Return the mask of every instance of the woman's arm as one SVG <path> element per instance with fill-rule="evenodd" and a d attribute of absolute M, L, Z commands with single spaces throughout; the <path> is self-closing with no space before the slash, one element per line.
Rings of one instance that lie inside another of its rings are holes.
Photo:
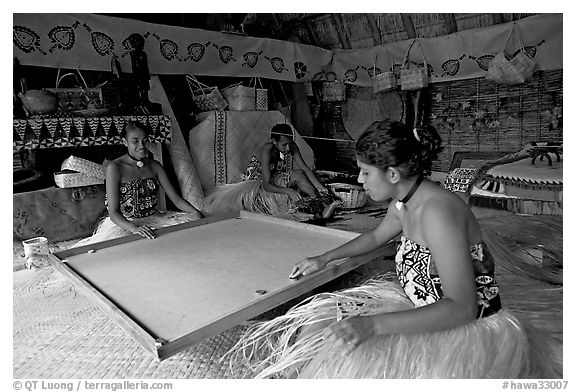
<path fill-rule="evenodd" d="M 147 238 L 155 238 L 153 231 L 147 226 L 139 226 L 125 218 L 120 210 L 120 192 L 121 172 L 117 162 L 111 161 L 106 168 L 106 190 L 109 216 L 113 223 L 130 232 L 141 235 Z"/>
<path fill-rule="evenodd" d="M 402 228 L 399 218 L 393 209 L 389 209 L 385 217 L 375 229 L 364 233 L 350 241 L 340 246 L 321 255 L 304 259 L 295 265 L 290 275 L 290 279 L 296 279 L 308 275 L 325 267 L 331 261 L 342 259 L 347 257 L 351 257 L 367 253 L 387 243 L 401 232 Z"/>
<path fill-rule="evenodd" d="M 307 177 L 317 190 L 322 191 L 328 191 L 324 186 L 318 179 L 313 172 L 304 161 L 299 149 L 296 143 L 292 142 L 290 146 L 293 152 L 293 156 L 299 168 L 303 170 Z"/>
<path fill-rule="evenodd" d="M 272 147 L 270 144 L 266 144 L 261 148 L 260 153 L 261 170 L 262 178 L 262 185 L 265 191 L 275 193 L 285 194 L 289 196 L 292 200 L 298 200 L 300 197 L 299 193 L 295 190 L 290 188 L 280 187 L 275 185 L 271 182 L 272 174 L 270 169 L 270 165 L 272 152 Z"/>
<path fill-rule="evenodd" d="M 350 349 L 372 336 L 399 333 L 406 334 L 439 331 L 462 325 L 475 319 L 477 310 L 475 282 L 472 263 L 470 259 L 466 216 L 446 200 L 430 202 L 423 213 L 421 224 L 424 239 L 430 250 L 442 283 L 444 297 L 435 303 L 411 310 L 379 314 L 365 317 L 354 317 L 335 324 L 325 331 L 325 337 L 336 344 L 346 344 Z"/>
<path fill-rule="evenodd" d="M 153 170 L 157 176 L 160 183 L 166 194 L 176 207 L 182 211 L 197 214 L 198 219 L 202 217 L 201 212 L 180 196 L 170 181 L 163 166 L 157 161 L 153 160 L 152 165 Z"/>

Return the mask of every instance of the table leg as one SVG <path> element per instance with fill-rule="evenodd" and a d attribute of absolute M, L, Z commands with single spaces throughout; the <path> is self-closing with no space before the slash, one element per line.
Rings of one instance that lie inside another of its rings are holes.
<path fill-rule="evenodd" d="M 552 166 L 552 160 L 550 156 L 547 152 L 540 152 L 532 156 L 531 164 L 534 165 L 537 158 L 539 157 L 541 162 L 544 158 L 546 158 L 548 162 L 548 166 Z"/>

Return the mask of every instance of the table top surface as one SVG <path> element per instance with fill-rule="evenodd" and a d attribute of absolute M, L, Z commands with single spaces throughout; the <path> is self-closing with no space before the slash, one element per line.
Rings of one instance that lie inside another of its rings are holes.
<path fill-rule="evenodd" d="M 300 283 L 288 278 L 294 264 L 305 257 L 319 254 L 347 242 L 359 234 L 307 225 L 275 218 L 261 219 L 254 214 L 171 231 L 153 240 L 138 239 L 97 249 L 93 253 L 83 249 L 81 253 L 66 257 L 66 264 L 153 335 L 168 340 L 176 339 L 190 332 L 207 326 L 226 316 Z"/>

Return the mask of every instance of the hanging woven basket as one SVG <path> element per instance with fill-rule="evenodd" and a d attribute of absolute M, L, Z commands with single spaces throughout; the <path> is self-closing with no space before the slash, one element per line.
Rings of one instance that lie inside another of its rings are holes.
<path fill-rule="evenodd" d="M 376 74 L 376 66 L 378 54 L 378 51 L 376 51 L 373 71 L 373 75 L 371 78 L 374 93 L 383 93 L 391 91 L 397 89 L 396 75 L 391 71 L 386 71 Z M 393 61 L 389 50 L 388 48 L 388 53 L 390 57 L 390 70 L 393 65 Z"/>

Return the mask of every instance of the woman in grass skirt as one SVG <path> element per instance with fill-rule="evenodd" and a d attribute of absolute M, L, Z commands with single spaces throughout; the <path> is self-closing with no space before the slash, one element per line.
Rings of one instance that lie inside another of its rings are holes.
<path fill-rule="evenodd" d="M 123 127 L 121 135 L 127 148 L 127 153 L 109 163 L 106 169 L 106 202 L 109 216 L 102 220 L 92 236 L 78 242 L 74 247 L 90 244 L 134 234 L 140 235 L 146 238 L 156 238 L 155 229 L 195 220 L 202 217 L 202 213 L 181 197 L 170 182 L 162 165 L 154 159 L 148 158 L 149 131 L 145 124 L 135 121 L 129 121 Z M 160 211 L 158 207 L 161 187 L 167 195 L 181 211 L 171 212 Z"/>
<path fill-rule="evenodd" d="M 305 220 L 316 218 L 329 218 L 341 203 L 339 199 L 328 191 L 305 162 L 297 145 L 293 138 L 293 131 L 290 125 L 285 123 L 280 123 L 271 128 L 270 141 L 261 145 L 252 157 L 246 170 L 242 177 L 242 182 L 217 186 L 206 198 L 204 207 L 207 214 L 225 210 L 243 210 L 271 215 L 288 219 Z"/>
<path fill-rule="evenodd" d="M 371 198 L 377 201 L 392 200 L 386 216 L 376 228 L 335 249 L 318 256 L 308 258 L 296 264 L 289 278 L 299 279 L 322 269 L 331 261 L 366 253 L 400 236 L 400 243 L 396 257 L 396 277 L 389 273 L 359 287 L 313 296 L 278 318 L 254 325 L 228 354 L 250 363 L 255 377 L 348 378 L 492 378 L 553 377 L 562 354 L 546 352 L 553 347 L 545 344 L 532 328 L 528 328 L 502 306 L 498 284 L 494 277 L 495 262 L 484 240 L 484 233 L 467 204 L 458 196 L 425 179 L 423 174 L 439 154 L 441 140 L 435 129 L 429 126 L 413 130 L 398 122 L 379 121 L 372 124 L 358 140 L 356 146 L 359 181 Z"/>

